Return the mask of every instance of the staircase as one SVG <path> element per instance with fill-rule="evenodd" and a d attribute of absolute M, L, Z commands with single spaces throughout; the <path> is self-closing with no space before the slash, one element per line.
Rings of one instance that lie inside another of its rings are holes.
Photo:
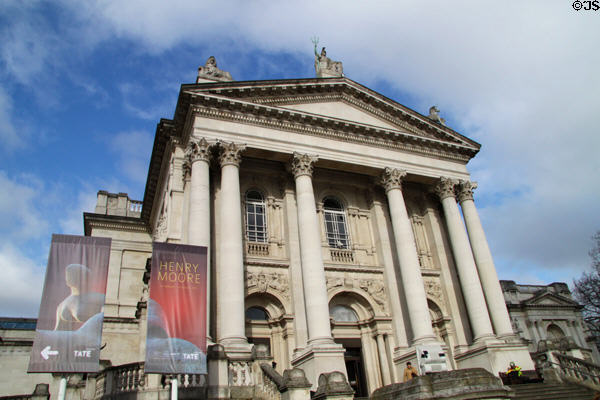
<path fill-rule="evenodd" d="M 516 393 L 515 400 L 548 400 L 552 399 L 569 400 L 592 400 L 596 392 L 583 386 L 571 384 L 532 383 L 527 384 L 509 385 Z"/>

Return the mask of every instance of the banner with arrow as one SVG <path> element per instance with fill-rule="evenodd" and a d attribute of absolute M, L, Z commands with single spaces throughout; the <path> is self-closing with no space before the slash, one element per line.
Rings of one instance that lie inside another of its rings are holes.
<path fill-rule="evenodd" d="M 36 331 L 28 372 L 98 372 L 99 362 L 102 326 L 111 239 L 106 238 L 63 235 L 54 234 L 52 240 Z"/>

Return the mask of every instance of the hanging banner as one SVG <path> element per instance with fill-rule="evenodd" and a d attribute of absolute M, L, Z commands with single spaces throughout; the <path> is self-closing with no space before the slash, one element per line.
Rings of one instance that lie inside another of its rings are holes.
<path fill-rule="evenodd" d="M 61 235 L 53 234 L 35 337 L 30 358 L 28 372 L 97 372 L 99 368 L 99 360 L 103 319 L 103 309 L 105 298 L 111 239 L 107 238 Z"/>
<path fill-rule="evenodd" d="M 145 373 L 169 373 L 206 374 L 206 299 L 207 277 L 207 247 L 154 242 L 153 247 L 148 308 Z"/>

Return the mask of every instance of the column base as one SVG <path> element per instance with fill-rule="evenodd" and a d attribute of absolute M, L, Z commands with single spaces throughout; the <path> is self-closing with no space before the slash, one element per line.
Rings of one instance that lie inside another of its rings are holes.
<path fill-rule="evenodd" d="M 532 360 L 529 352 L 527 346 L 521 343 L 503 343 L 498 340 L 486 342 L 482 341 L 478 343 L 476 342 L 466 351 L 455 354 L 455 360 L 459 369 L 472 368 L 484 368 L 497 376 L 499 372 L 506 372 L 509 366 L 510 362 L 514 362 L 524 370 L 534 370 L 535 366 Z"/>
<path fill-rule="evenodd" d="M 223 347 L 227 356 L 231 360 L 252 360 L 252 352 L 253 344 L 248 343 L 247 339 L 244 337 L 236 337 L 234 338 L 224 338 L 220 340 L 219 345 L 220 343 Z"/>
<path fill-rule="evenodd" d="M 292 366 L 302 369 L 311 385 L 311 390 L 316 390 L 318 385 L 318 379 L 320 374 L 328 372 L 338 371 L 342 373 L 347 377 L 347 373 L 344 358 L 344 354 L 345 350 L 342 345 L 336 343 L 330 338 L 311 340 L 306 347 L 294 354 L 292 361 Z"/>

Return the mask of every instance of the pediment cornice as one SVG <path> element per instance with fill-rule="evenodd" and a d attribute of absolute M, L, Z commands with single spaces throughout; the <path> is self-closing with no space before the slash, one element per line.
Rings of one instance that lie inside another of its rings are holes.
<path fill-rule="evenodd" d="M 540 293 L 529 299 L 523 301 L 520 303 L 527 307 L 581 307 L 578 303 L 572 300 L 562 296 L 549 292 L 543 292 Z"/>
<path fill-rule="evenodd" d="M 190 93 L 190 103 L 186 119 L 186 124 L 180 133 L 189 135 L 194 116 L 223 120 L 252 125 L 256 125 L 279 130 L 291 131 L 303 134 L 332 138 L 338 140 L 407 151 L 432 157 L 467 163 L 476 154 L 479 148 L 468 143 L 441 139 L 420 134 L 391 129 L 290 109 L 235 99 L 218 95 L 202 93 Z M 188 139 L 183 137 L 183 143 Z"/>
<path fill-rule="evenodd" d="M 470 155 L 467 161 L 479 151 L 480 145 L 474 141 L 445 126 L 441 125 L 414 111 L 378 93 L 347 78 L 307 79 L 234 82 L 228 82 L 199 85 L 182 85 L 180 97 L 174 120 L 181 124 L 187 115 L 188 106 L 194 103 L 193 99 L 200 94 L 207 94 L 233 100 L 239 100 L 251 104 L 278 107 L 295 104 L 340 101 L 358 108 L 398 127 L 398 131 L 424 137 L 461 145 L 471 150 Z"/>

